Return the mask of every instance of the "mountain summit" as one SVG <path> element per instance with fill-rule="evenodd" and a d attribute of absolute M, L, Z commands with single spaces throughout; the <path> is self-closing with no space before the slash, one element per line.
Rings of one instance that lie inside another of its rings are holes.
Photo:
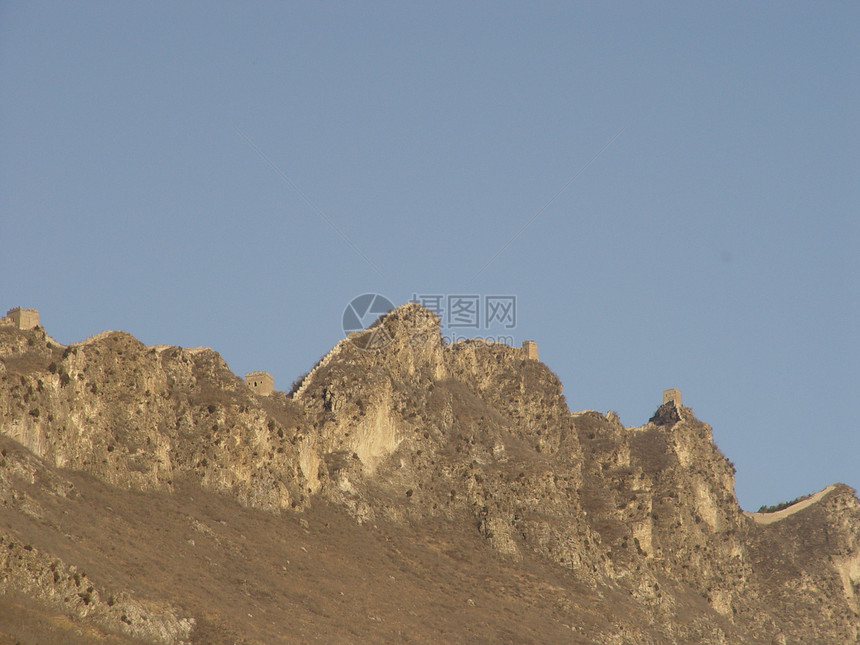
<path fill-rule="evenodd" d="M 303 642 L 846 643 L 860 639 L 860 503 L 851 489 L 838 483 L 774 513 L 745 513 L 734 498 L 734 467 L 713 443 L 711 429 L 677 400 L 668 400 L 642 427 L 624 427 L 613 413 L 569 411 L 557 376 L 523 349 L 473 339 L 445 344 L 434 313 L 410 302 L 341 341 L 287 393 L 256 394 L 212 349 L 144 345 L 124 332 L 104 332 L 67 348 L 50 339 L 41 326 L 0 325 L 0 642 L 299 643 Z"/>

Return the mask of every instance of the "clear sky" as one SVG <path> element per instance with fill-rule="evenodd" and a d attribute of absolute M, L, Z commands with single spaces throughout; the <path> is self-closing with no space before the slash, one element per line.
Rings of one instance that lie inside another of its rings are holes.
<path fill-rule="evenodd" d="M 444 328 L 457 337 L 500 334 L 537 341 L 542 360 L 561 377 L 571 409 L 616 410 L 626 426 L 646 423 L 667 387 L 678 387 L 698 417 L 712 425 L 716 443 L 737 466 L 737 494 L 747 510 L 810 493 L 838 480 L 860 488 L 860 19 L 859 3 L 443 3 L 1 2 L 0 12 L 0 307 L 36 307 L 49 334 L 68 344 L 108 328 L 128 331 L 147 344 L 208 345 L 219 351 L 235 373 L 267 369 L 283 390 L 343 336 L 342 312 L 355 295 L 378 292 L 398 304 L 424 296 L 516 296 L 515 328 Z"/>

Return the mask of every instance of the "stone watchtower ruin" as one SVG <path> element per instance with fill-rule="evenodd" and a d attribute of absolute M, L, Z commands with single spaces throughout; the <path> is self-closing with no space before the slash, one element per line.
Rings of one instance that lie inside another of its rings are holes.
<path fill-rule="evenodd" d="M 268 372 L 262 371 L 254 371 L 245 374 L 245 384 L 256 394 L 262 396 L 269 396 L 274 390 L 273 377 Z"/>
<path fill-rule="evenodd" d="M 21 307 L 16 307 L 8 311 L 4 320 L 11 321 L 11 324 L 22 330 L 29 330 L 34 328 L 39 325 L 39 312 L 35 309 L 25 309 Z"/>
<path fill-rule="evenodd" d="M 536 341 L 531 340 L 527 340 L 522 343 L 522 349 L 528 359 L 539 360 L 538 355 L 538 350 Z"/>
<path fill-rule="evenodd" d="M 681 407 L 681 394 L 679 390 L 675 388 L 670 389 L 664 390 L 663 395 L 663 404 L 670 403 L 670 402 L 674 403 L 676 407 Z"/>

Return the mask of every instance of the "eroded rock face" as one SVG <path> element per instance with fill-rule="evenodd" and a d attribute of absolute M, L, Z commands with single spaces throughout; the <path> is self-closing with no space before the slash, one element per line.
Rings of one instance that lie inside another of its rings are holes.
<path fill-rule="evenodd" d="M 124 332 L 108 332 L 70 347 L 49 346 L 42 331 L 28 332 L 32 344 L 8 356 L 0 394 L 0 422 L 3 432 L 55 466 L 87 471 L 114 485 L 137 490 L 169 490 L 175 478 L 186 473 L 200 478 L 206 486 L 235 495 L 250 505 L 274 510 L 307 504 L 307 482 L 300 469 L 298 458 L 304 424 L 302 410 L 281 396 L 281 404 L 266 404 L 253 395 L 213 350 L 161 346 L 149 348 Z M 15 330 L 2 330 L 8 336 Z"/>
<path fill-rule="evenodd" d="M 713 444 L 711 429 L 685 407 L 668 402 L 642 427 L 623 427 L 617 415 L 569 411 L 558 378 L 543 364 L 506 345 L 476 341 L 444 344 L 435 315 L 412 302 L 382 317 L 373 327 L 338 343 L 303 380 L 293 396 L 255 397 L 212 350 L 144 346 L 126 333 L 109 332 L 67 348 L 52 346 L 42 330 L 0 329 L 0 429 L 49 465 L 86 472 L 111 485 L 137 491 L 171 491 L 177 478 L 191 478 L 205 488 L 268 511 L 302 510 L 319 498 L 334 502 L 360 523 L 383 520 L 416 527 L 427 521 L 467 523 L 497 557 L 512 564 L 534 557 L 561 568 L 587 588 L 632 599 L 641 613 L 641 626 L 619 618 L 618 642 L 852 642 L 860 624 L 860 507 L 852 490 L 837 485 L 801 508 L 765 525 L 740 511 L 734 493 L 734 468 Z M 35 476 L 25 457 L 0 472 L 0 500 L 12 504 L 11 480 Z M 167 640 L 185 638 L 179 613 L 165 608 Z M 23 515 L 38 517 L 38 507 L 15 502 Z M 65 482 L 56 480 L 57 495 L 68 494 Z M 610 638 L 595 632 L 584 638 Z"/>

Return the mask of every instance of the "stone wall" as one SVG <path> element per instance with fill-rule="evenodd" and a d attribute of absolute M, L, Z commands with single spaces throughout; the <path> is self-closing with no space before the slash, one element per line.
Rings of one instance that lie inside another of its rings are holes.
<path fill-rule="evenodd" d="M 671 402 L 674 402 L 676 406 L 681 406 L 681 394 L 679 390 L 675 388 L 664 390 L 663 395 L 663 404 Z"/>
<path fill-rule="evenodd" d="M 522 343 L 522 348 L 527 358 L 535 360 L 539 360 L 538 354 L 538 350 L 536 341 L 527 340 Z"/>
<path fill-rule="evenodd" d="M 339 341 L 308 373 L 304 378 L 299 386 L 293 395 L 293 399 L 300 399 L 311 382 L 313 375 L 320 369 L 324 367 L 336 356 L 340 353 L 345 343 L 351 343 L 350 338 L 344 338 Z"/>
<path fill-rule="evenodd" d="M 262 371 L 254 371 L 245 374 L 245 383 L 253 392 L 261 396 L 269 396 L 274 390 L 273 377 L 268 372 Z"/>
<path fill-rule="evenodd" d="M 35 309 L 25 309 L 21 307 L 16 307 L 7 312 L 6 318 L 12 321 L 12 324 L 22 330 L 29 330 L 39 325 L 39 312 Z"/>

